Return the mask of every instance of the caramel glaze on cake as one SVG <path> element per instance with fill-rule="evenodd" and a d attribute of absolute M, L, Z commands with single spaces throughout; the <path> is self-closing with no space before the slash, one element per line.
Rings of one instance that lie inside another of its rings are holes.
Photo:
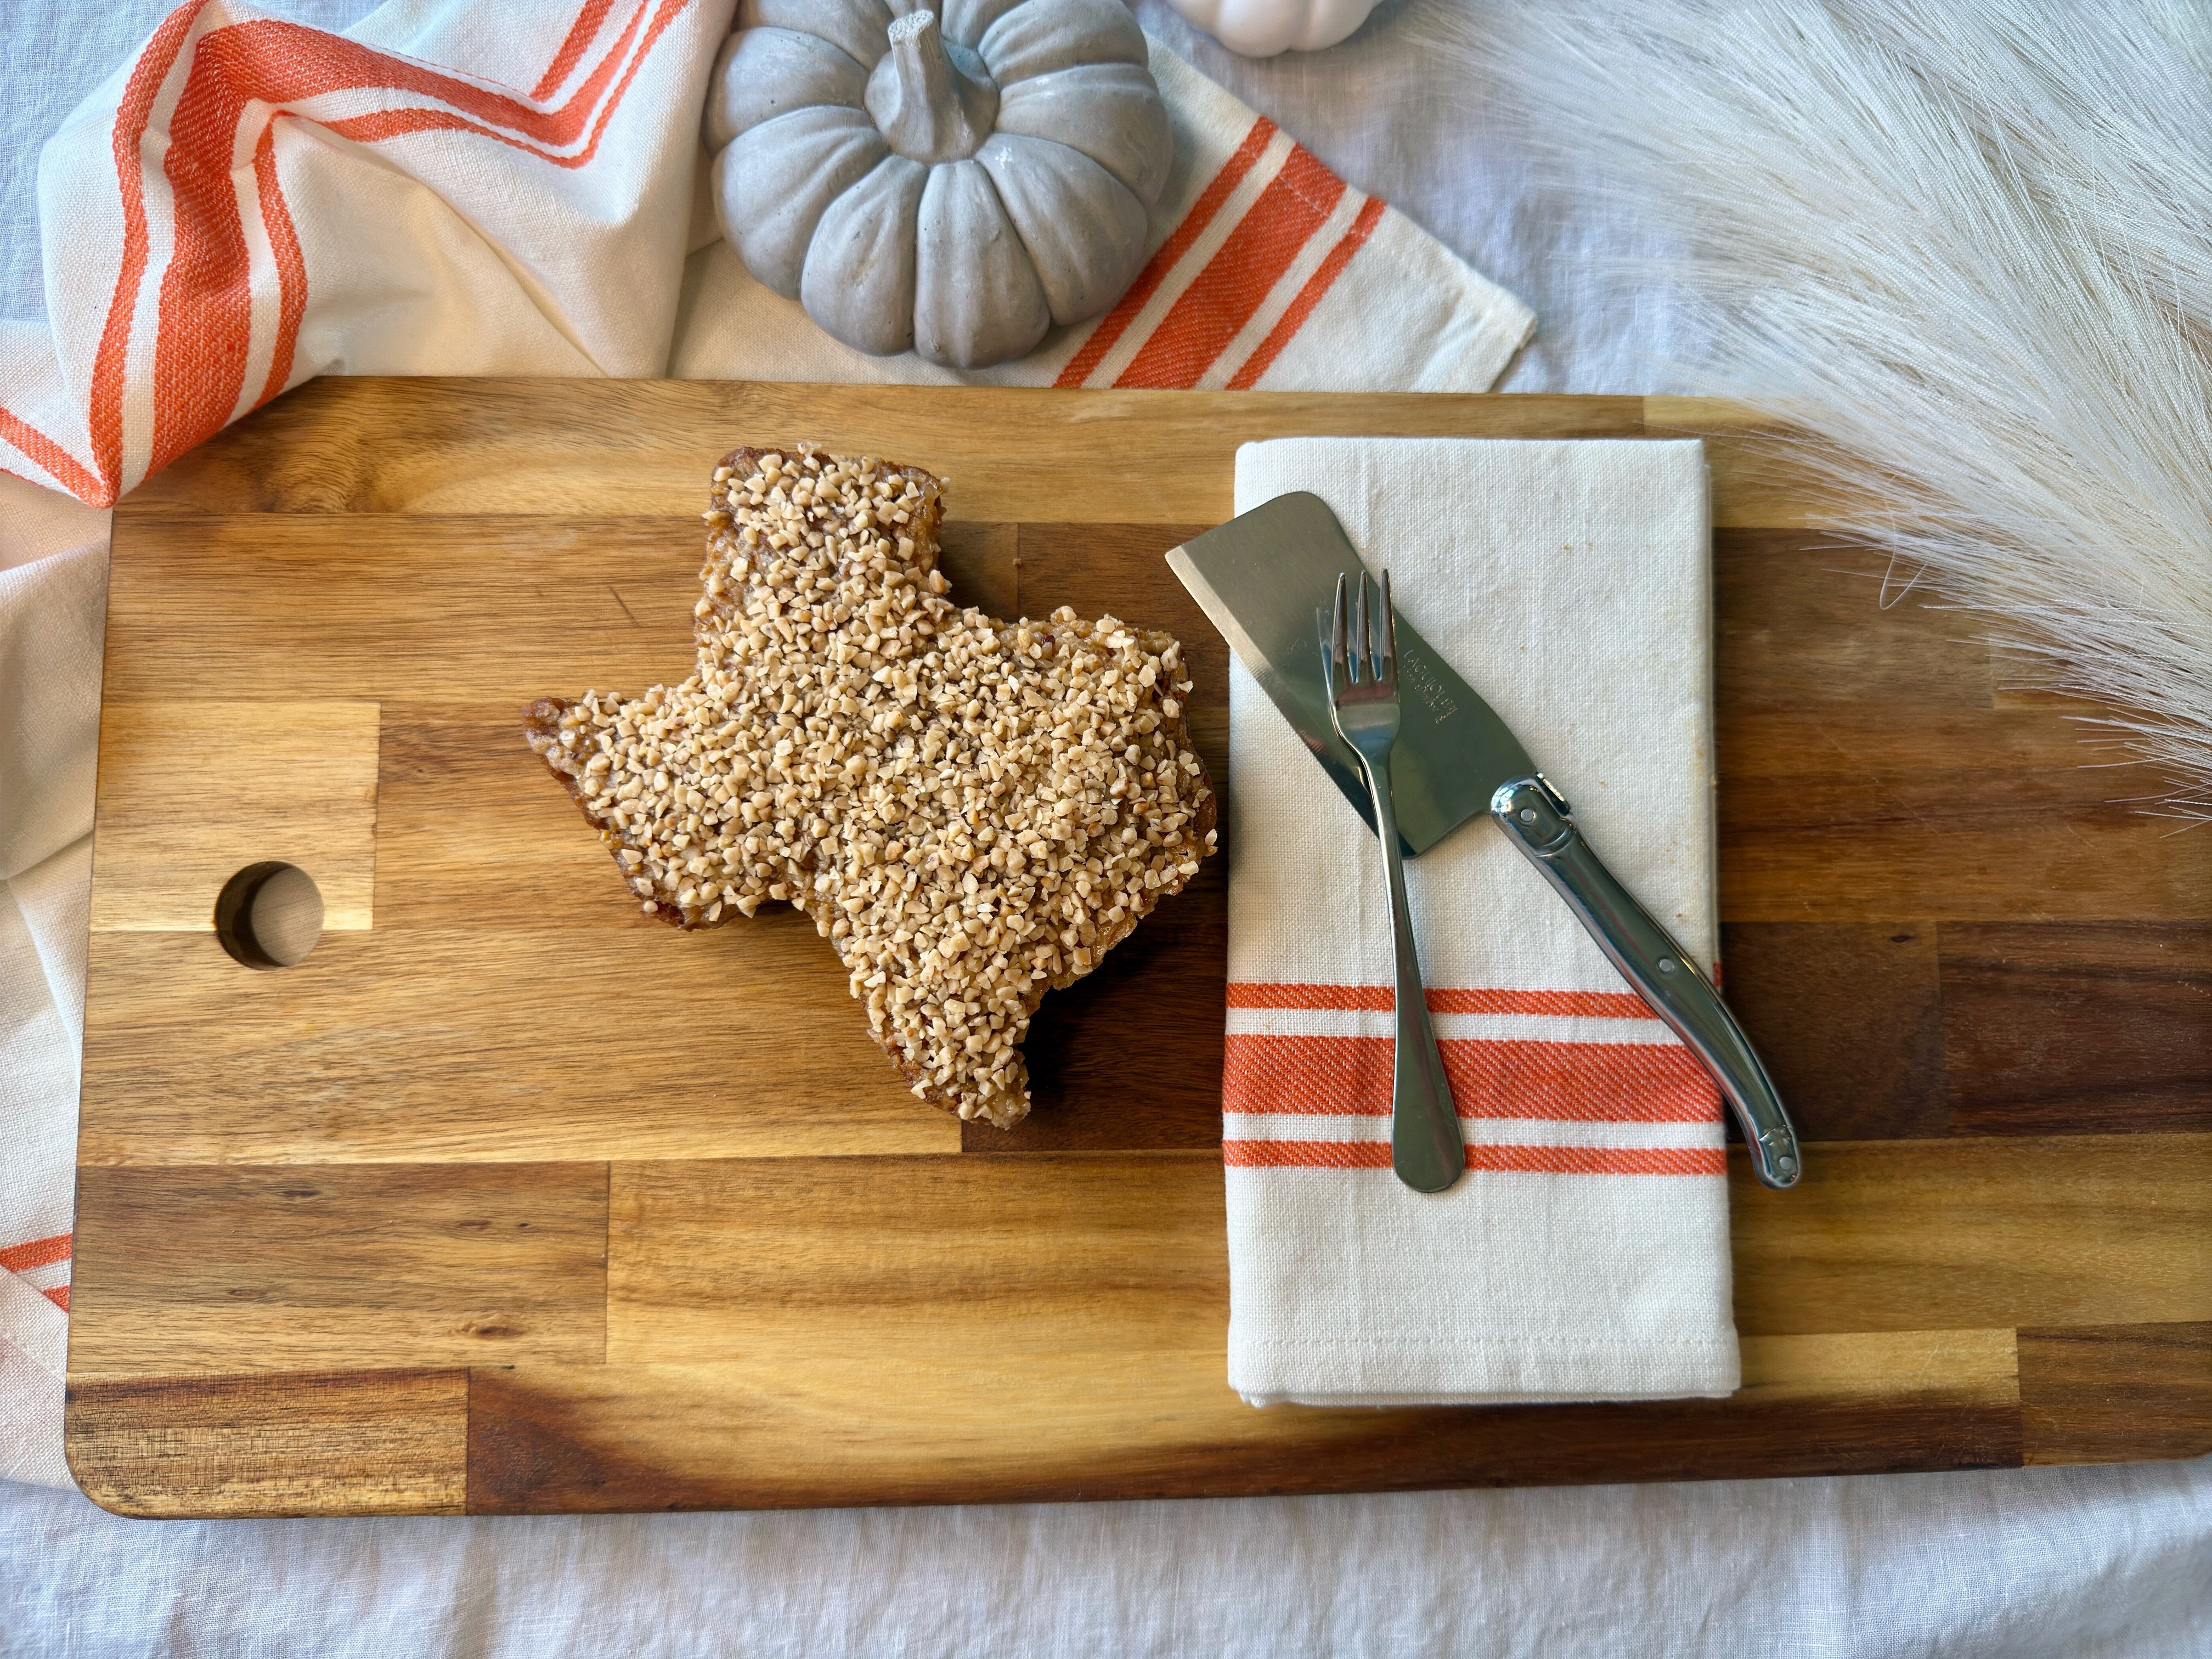
<path fill-rule="evenodd" d="M 1060 610 L 1044 621 L 1002 622 L 952 604 L 938 563 L 943 488 L 927 471 L 797 446 L 734 451 L 714 470 L 693 677 L 632 698 L 598 692 L 538 702 L 527 713 L 526 738 L 598 829 L 644 912 L 686 928 L 713 926 L 781 900 L 806 913 L 839 951 L 877 1039 L 921 1099 L 1006 1127 L 1029 1111 L 1028 1075 L 1018 1047 L 1043 994 L 1086 975 L 1164 896 L 1182 890 L 1215 848 L 1216 798 L 1188 739 L 1182 702 L 1191 688 L 1178 642 L 1166 634 Z"/>

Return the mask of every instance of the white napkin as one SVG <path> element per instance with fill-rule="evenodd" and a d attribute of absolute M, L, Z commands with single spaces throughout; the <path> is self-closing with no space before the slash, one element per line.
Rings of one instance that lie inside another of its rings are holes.
<path fill-rule="evenodd" d="M 1413 1193 L 1389 1169 L 1393 975 L 1380 854 L 1368 831 L 1242 665 L 1231 666 L 1230 987 L 1224 1123 L 1231 1286 L 1229 1380 L 1254 1405 L 1589 1401 L 1724 1395 L 1737 1386 L 1723 1125 L 1717 1092 L 1693 1058 L 1628 988 L 1558 898 L 1492 825 L 1468 824 L 1407 866 L 1423 969 L 1468 1150 L 1469 1172 L 1444 1195 Z M 1708 483 L 1698 442 L 1312 439 L 1246 445 L 1237 456 L 1237 510 L 1304 489 L 1329 503 L 1371 569 L 1390 568 L 1399 611 L 1501 714 L 1569 800 L 1600 856 L 1704 967 L 1715 963 Z"/>

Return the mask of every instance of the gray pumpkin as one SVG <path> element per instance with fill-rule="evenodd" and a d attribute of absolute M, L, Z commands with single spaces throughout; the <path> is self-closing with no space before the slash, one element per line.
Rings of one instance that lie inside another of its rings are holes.
<path fill-rule="evenodd" d="M 1145 262 L 1149 213 L 1165 182 L 1173 145 L 1166 111 L 1148 69 L 1146 37 L 1120 0 L 944 0 L 943 15 L 891 0 L 747 0 L 714 71 L 705 122 L 720 224 L 750 271 L 842 342 L 877 356 L 913 349 L 936 362 L 968 368 L 1000 362 L 1029 352 L 1051 326 L 1097 315 L 1125 291 Z"/>

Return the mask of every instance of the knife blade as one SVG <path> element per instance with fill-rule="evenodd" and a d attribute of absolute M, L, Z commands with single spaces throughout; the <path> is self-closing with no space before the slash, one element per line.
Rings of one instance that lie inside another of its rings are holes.
<path fill-rule="evenodd" d="M 1315 495 L 1299 491 L 1274 499 L 1167 553 L 1167 562 L 1371 830 L 1374 815 L 1358 757 L 1334 732 L 1321 672 L 1316 617 L 1324 623 L 1339 574 L 1358 575 L 1364 566 L 1330 508 Z M 1393 761 L 1392 800 L 1398 816 L 1401 848 L 1409 857 L 1425 852 L 1470 818 L 1486 813 L 1497 787 L 1537 769 L 1505 724 L 1401 616 L 1397 621 L 1402 725 Z"/>
<path fill-rule="evenodd" d="M 1401 616 L 1396 619 L 1402 725 L 1390 759 L 1390 794 L 1405 854 L 1418 856 L 1474 817 L 1488 816 L 1564 901 L 1625 978 L 1711 1071 L 1741 1127 L 1756 1176 L 1768 1187 L 1790 1188 L 1802 1176 L 1802 1151 L 1778 1092 L 1740 1025 L 1689 957 L 1603 864 L 1576 824 L 1571 808 L 1488 703 Z M 1358 574 L 1364 566 L 1327 503 L 1308 492 L 1279 496 L 1168 552 L 1166 562 L 1371 831 L 1375 822 L 1359 759 L 1334 730 L 1322 672 L 1322 639 L 1316 627 L 1340 574 Z"/>

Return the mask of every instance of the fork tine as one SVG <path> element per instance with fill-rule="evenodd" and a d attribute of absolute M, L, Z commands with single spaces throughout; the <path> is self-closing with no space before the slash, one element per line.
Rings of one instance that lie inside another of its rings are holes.
<path fill-rule="evenodd" d="M 1330 635 L 1331 696 L 1333 699 L 1342 685 L 1351 683 L 1348 676 L 1346 654 L 1347 639 L 1346 580 L 1340 572 L 1336 586 Z"/>
<path fill-rule="evenodd" d="M 1368 631 L 1369 628 L 1368 580 L 1364 568 L 1359 574 L 1355 605 L 1351 629 L 1352 661 L 1355 683 L 1364 684 L 1372 680 L 1369 660 Z"/>
<path fill-rule="evenodd" d="M 1360 621 L 1368 624 L 1359 648 L 1367 653 L 1367 684 L 1372 686 L 1382 678 L 1382 653 L 1375 648 L 1380 636 L 1380 624 L 1376 620 L 1376 583 L 1367 571 L 1360 571 Z"/>
<path fill-rule="evenodd" d="M 1381 575 L 1381 608 L 1382 613 L 1380 679 L 1385 684 L 1395 685 L 1397 678 L 1395 648 L 1395 612 L 1392 601 L 1390 574 L 1386 567 Z"/>

